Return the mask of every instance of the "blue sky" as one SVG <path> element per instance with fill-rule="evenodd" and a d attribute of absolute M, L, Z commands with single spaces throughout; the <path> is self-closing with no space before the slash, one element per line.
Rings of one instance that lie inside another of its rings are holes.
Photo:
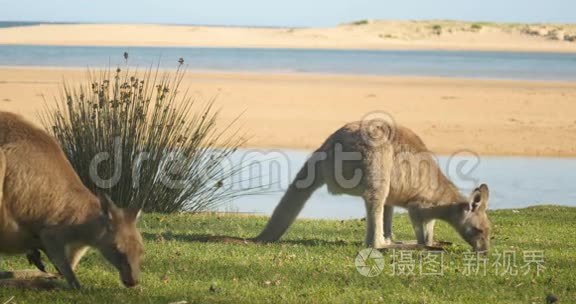
<path fill-rule="evenodd" d="M 128 23 L 174 23 L 181 24 L 283 26 L 330 26 L 354 20 L 365 19 L 450 19 L 478 21 L 536 22 L 557 22 L 576 23 L 576 0 L 477 0 L 473 1 L 461 0 L 286 0 L 282 1 L 268 0 L 159 0 L 124 1 L 120 0 L 10 0 L 0 0 L 0 20 L 19 21 L 107 22 Z"/>

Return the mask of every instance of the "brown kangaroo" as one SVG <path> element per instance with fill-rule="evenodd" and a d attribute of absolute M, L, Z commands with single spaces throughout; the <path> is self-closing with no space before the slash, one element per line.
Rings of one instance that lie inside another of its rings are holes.
<path fill-rule="evenodd" d="M 417 135 L 407 128 L 378 120 L 348 123 L 330 136 L 319 149 L 315 151 L 300 171 L 284 195 L 265 228 L 255 240 L 263 242 L 272 242 L 278 240 L 294 221 L 308 199 L 315 190 L 325 184 L 331 193 L 359 196 L 364 199 L 367 213 L 365 245 L 377 248 L 382 248 L 391 244 L 393 206 L 407 208 L 413 226 L 418 244 L 432 245 L 434 222 L 437 218 L 446 221 L 477 251 L 488 251 L 490 226 L 486 211 L 488 200 L 488 187 L 484 184 L 474 190 L 469 198 L 461 195 L 457 188 L 440 170 L 434 157 Z"/>
<path fill-rule="evenodd" d="M 143 253 L 142 238 L 135 225 L 141 211 L 134 209 L 119 209 L 107 197 L 101 200 L 85 187 L 73 169 L 57 142 L 45 132 L 12 113 L 0 112 L 0 254 L 17 254 L 28 253 L 30 257 L 39 259 L 38 250 L 44 251 L 50 260 L 72 288 L 78 289 L 81 287 L 74 273 L 75 268 L 90 246 L 99 250 L 107 260 L 119 270 L 121 280 L 125 286 L 132 287 L 138 284 L 141 257 Z"/>

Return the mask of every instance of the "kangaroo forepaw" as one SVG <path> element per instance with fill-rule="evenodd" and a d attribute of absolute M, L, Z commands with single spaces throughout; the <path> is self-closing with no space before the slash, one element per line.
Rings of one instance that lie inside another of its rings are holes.
<path fill-rule="evenodd" d="M 33 250 L 29 252 L 28 252 L 26 256 L 28 261 L 30 265 L 34 265 L 35 266 L 41 271 L 45 273 L 46 273 L 46 268 L 43 262 L 42 261 L 41 254 L 39 250 Z"/>

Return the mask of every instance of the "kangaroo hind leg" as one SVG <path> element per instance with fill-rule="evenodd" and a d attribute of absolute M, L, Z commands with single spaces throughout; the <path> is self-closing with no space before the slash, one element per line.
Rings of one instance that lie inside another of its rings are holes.
<path fill-rule="evenodd" d="M 392 151 L 388 149 L 376 153 L 368 153 L 365 155 L 364 166 L 365 171 L 363 178 L 365 189 L 362 196 L 365 202 L 367 215 L 366 240 L 366 246 L 374 248 L 383 248 L 390 244 L 390 240 L 385 240 L 385 234 L 389 239 L 391 235 L 391 220 L 392 208 L 385 205 L 390 191 L 391 175 Z"/>
<path fill-rule="evenodd" d="M 386 198 L 381 195 L 376 195 L 372 194 L 364 196 L 365 205 L 366 209 L 366 231 L 365 244 L 367 247 L 378 248 L 382 248 L 387 245 L 384 238 L 383 220 L 382 220 L 384 213 L 384 199 Z"/>

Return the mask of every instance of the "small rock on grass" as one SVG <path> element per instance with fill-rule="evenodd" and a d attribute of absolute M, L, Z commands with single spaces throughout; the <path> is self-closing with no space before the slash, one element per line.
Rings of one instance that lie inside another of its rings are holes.
<path fill-rule="evenodd" d="M 551 294 L 548 294 L 547 298 L 546 296 L 546 303 L 549 304 L 558 303 L 558 299 L 555 295 Z"/>
<path fill-rule="evenodd" d="M 211 284 L 210 288 L 209 289 L 210 292 L 214 292 L 214 293 L 219 291 L 219 289 L 215 284 Z"/>

